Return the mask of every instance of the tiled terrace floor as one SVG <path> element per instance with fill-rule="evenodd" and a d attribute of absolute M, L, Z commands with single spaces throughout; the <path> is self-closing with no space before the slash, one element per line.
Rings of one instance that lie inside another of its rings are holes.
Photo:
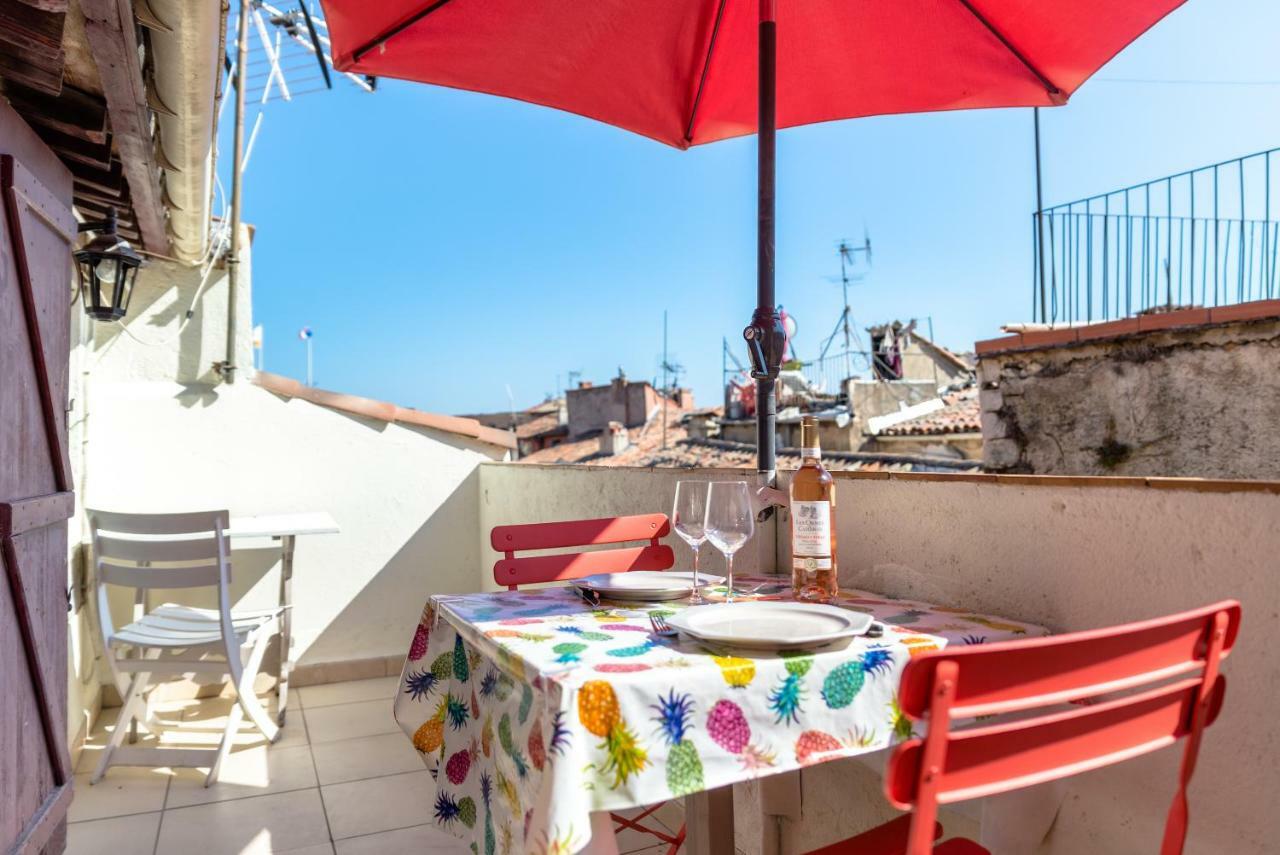
<path fill-rule="evenodd" d="M 97 786 L 88 782 L 118 710 L 105 710 L 77 764 L 75 794 L 69 817 L 67 855 L 226 855 L 276 853 L 299 855 L 400 855 L 470 855 L 470 847 L 430 824 L 434 782 L 392 717 L 392 702 L 399 678 L 386 678 L 300 688 L 291 695 L 287 722 L 280 740 L 269 748 L 247 724 L 216 785 L 205 789 L 203 770 L 113 767 Z M 181 720 L 181 728 L 165 735 L 163 745 L 216 744 L 231 702 L 224 698 L 172 703 L 161 707 L 161 720 Z M 659 855 L 653 839 L 628 830 L 619 835 L 619 852 Z M 669 805 L 661 815 L 668 824 L 680 823 L 679 809 Z"/>

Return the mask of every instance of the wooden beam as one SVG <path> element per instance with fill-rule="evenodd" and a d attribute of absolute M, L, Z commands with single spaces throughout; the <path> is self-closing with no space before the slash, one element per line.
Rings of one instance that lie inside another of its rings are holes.
<path fill-rule="evenodd" d="M 130 0 L 81 0 L 87 38 L 99 72 L 108 109 L 115 145 L 123 165 L 144 247 L 153 253 L 169 254 L 169 243 L 159 181 L 159 170 L 155 160 L 150 118 L 140 61 L 137 30 Z"/>
<path fill-rule="evenodd" d="M 84 185 L 105 193 L 120 196 L 124 191 L 124 184 L 121 164 L 118 160 L 114 160 L 105 168 L 84 164 L 76 161 L 64 162 L 72 172 L 76 185 Z"/>
<path fill-rule="evenodd" d="M 5 94 L 11 105 L 29 124 L 51 129 L 97 144 L 104 144 L 107 140 L 107 105 L 105 100 L 95 95 L 65 85 L 60 96 L 55 98 L 24 87 L 11 86 L 6 88 Z"/>
<path fill-rule="evenodd" d="M 68 10 L 69 5 L 68 0 L 16 0 L 21 4 L 45 11 L 65 14 Z"/>
<path fill-rule="evenodd" d="M 42 140 L 66 163 L 73 161 L 101 168 L 108 168 L 112 160 L 110 135 L 108 134 L 106 142 L 98 144 L 37 124 L 33 129 Z"/>
<path fill-rule="evenodd" d="M 92 201 L 102 204 L 116 207 L 120 211 L 130 208 L 131 202 L 127 190 L 119 194 L 108 193 L 77 181 L 73 183 L 74 200 L 77 204 L 83 201 Z"/>
<path fill-rule="evenodd" d="M 49 11 L 19 2 L 0 3 L 0 76 L 27 86 L 49 95 L 57 96 L 62 88 L 65 59 L 62 47 L 62 36 L 65 20 L 65 10 Z"/>

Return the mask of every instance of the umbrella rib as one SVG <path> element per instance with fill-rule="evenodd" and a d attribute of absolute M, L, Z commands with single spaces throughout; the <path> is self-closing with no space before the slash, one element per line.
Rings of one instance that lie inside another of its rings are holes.
<path fill-rule="evenodd" d="M 451 0 L 433 0 L 406 19 L 382 32 L 353 52 L 352 57 L 352 63 L 358 63 L 362 57 L 380 45 L 417 23 L 449 2 Z"/>
<path fill-rule="evenodd" d="M 711 59 L 726 3 L 726 0 L 720 0 L 712 30 L 698 85 L 685 132 L 685 138 L 686 142 L 692 143 L 693 126 L 701 99 L 708 74 Z"/>
<path fill-rule="evenodd" d="M 1058 103 L 1062 96 L 1061 90 L 1055 85 L 1025 56 L 1011 43 L 1007 37 L 973 6 L 970 0 L 957 0 L 975 18 L 1029 71 L 1035 76 L 1054 102 Z"/>

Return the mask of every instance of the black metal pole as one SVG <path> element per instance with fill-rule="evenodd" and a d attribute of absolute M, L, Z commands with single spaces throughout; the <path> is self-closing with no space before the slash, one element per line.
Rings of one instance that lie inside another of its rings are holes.
<path fill-rule="evenodd" d="M 776 0 L 761 0 L 758 39 L 759 62 L 758 99 L 758 273 L 755 324 L 767 330 L 772 330 L 777 322 L 775 291 L 775 193 L 776 159 Z M 758 471 L 771 480 L 775 471 L 776 399 L 775 394 L 776 372 L 770 372 L 770 376 L 757 379 L 756 396 Z"/>

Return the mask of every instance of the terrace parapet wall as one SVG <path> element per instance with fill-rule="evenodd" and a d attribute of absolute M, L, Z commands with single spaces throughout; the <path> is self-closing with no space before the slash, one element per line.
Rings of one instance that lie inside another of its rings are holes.
<path fill-rule="evenodd" d="M 1081 327 L 1030 332 L 978 343 L 984 467 L 992 472 L 1076 475 L 1177 476 L 1246 479 L 1280 479 L 1280 342 L 1280 299 L 1209 309 L 1188 309 Z"/>

